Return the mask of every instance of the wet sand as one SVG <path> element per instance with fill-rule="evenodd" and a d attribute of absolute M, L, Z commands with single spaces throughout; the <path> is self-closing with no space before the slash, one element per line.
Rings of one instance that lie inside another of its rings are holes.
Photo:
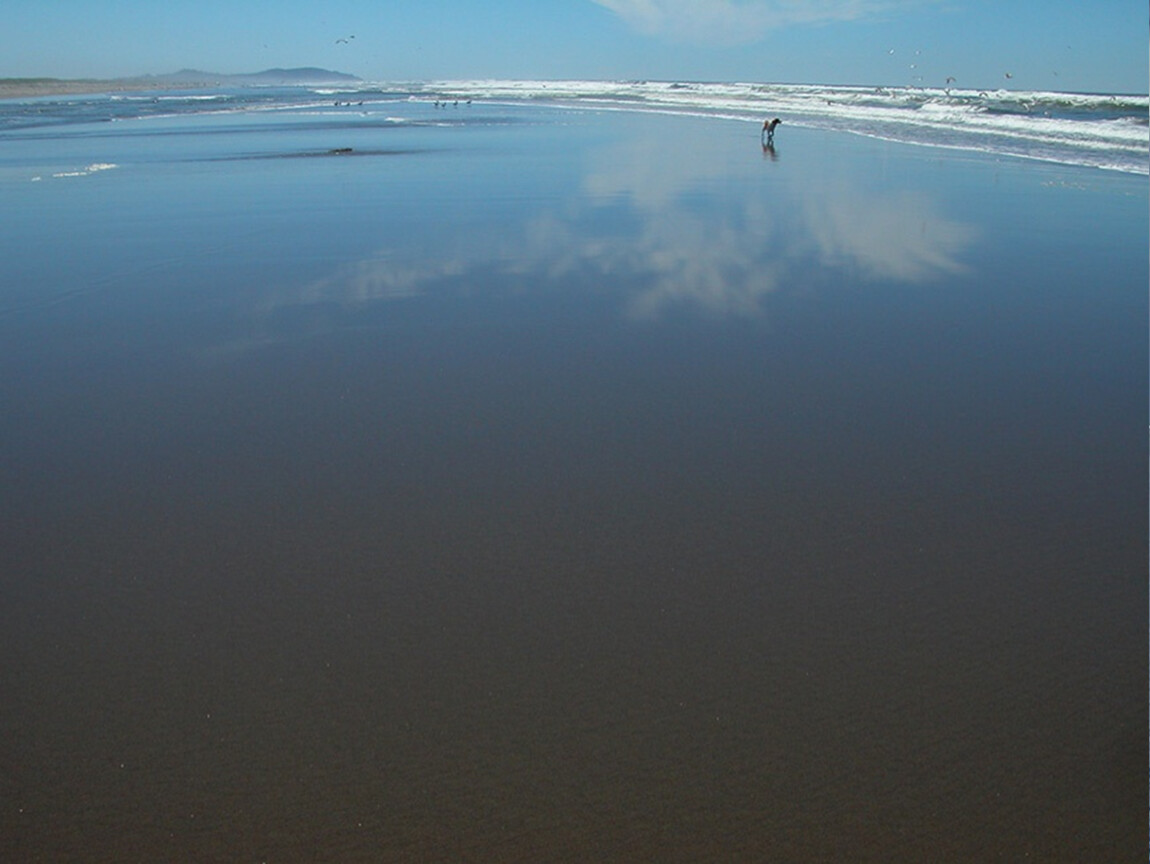
<path fill-rule="evenodd" d="M 780 130 L 774 155 L 760 152 L 756 129 L 714 121 L 476 107 L 459 125 L 394 131 L 196 124 L 90 143 L 63 137 L 50 158 L 8 142 L 0 250 L 15 278 L 0 295 L 0 447 L 0 693 L 0 851 L 5 861 L 1115 861 L 1143 854 L 1146 745 L 1146 188 L 1143 180 Z M 268 159 L 347 146 L 400 153 L 386 158 Z M 53 177 L 69 161 L 119 166 L 90 176 Z"/>

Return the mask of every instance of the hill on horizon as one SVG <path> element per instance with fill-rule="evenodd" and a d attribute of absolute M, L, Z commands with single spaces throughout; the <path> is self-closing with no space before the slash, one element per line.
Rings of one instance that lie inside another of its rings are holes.
<path fill-rule="evenodd" d="M 162 81 L 171 83 L 202 82 L 237 84 L 276 85 L 297 85 L 343 83 L 357 83 L 363 80 L 357 76 L 316 67 L 297 67 L 288 69 L 274 68 L 252 73 L 219 73 L 193 69 L 184 69 L 177 72 L 160 75 L 141 76 L 145 79 Z"/>

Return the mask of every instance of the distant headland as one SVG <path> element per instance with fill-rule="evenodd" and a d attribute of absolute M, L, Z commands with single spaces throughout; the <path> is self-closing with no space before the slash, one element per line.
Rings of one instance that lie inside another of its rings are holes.
<path fill-rule="evenodd" d="M 0 99 L 58 95 L 167 89 L 193 89 L 226 86 L 238 87 L 250 86 L 352 85 L 363 82 L 358 76 L 314 67 L 302 67 L 289 69 L 275 68 L 253 73 L 225 74 L 189 69 L 167 74 L 108 79 L 8 78 L 0 78 Z"/>

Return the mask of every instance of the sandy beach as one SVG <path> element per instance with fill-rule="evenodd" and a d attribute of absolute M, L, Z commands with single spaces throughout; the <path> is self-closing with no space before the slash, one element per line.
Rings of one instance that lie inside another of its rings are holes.
<path fill-rule="evenodd" d="M 143 91 L 170 88 L 173 83 L 144 79 L 66 79 L 44 78 L 0 78 L 0 99 L 13 99 L 52 96 Z M 202 86 L 211 82 L 196 82 L 188 81 L 180 84 L 189 87 Z"/>
<path fill-rule="evenodd" d="M 1145 177 L 781 126 L 770 149 L 752 124 L 721 119 L 382 96 L 351 107 L 311 95 L 292 106 L 168 103 L 142 121 L 103 122 L 121 101 L 57 126 L 15 127 L 0 137 L 0 369 L 0 654 L 0 857 L 7 861 L 554 862 L 1132 860 L 1145 853 L 1147 202 Z"/>

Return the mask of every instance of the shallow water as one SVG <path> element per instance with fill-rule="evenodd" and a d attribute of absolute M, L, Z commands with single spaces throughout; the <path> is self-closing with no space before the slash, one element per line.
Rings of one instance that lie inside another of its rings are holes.
<path fill-rule="evenodd" d="M 787 128 L 770 154 L 744 124 L 694 118 L 407 103 L 391 119 L 279 112 L 72 126 L 51 137 L 0 139 L 0 648 L 0 847 L 6 860 L 332 861 L 1117 860 L 1145 849 L 1147 190 L 1144 178 L 981 158 Z"/>

